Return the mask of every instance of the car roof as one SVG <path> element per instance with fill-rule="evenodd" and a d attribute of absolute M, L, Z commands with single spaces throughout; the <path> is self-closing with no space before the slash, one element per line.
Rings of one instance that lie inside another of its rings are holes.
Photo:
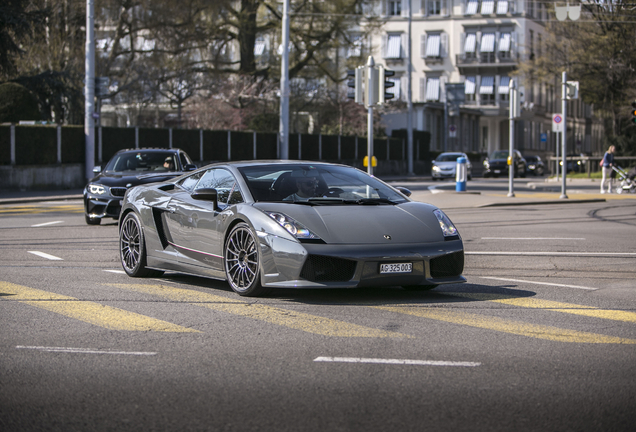
<path fill-rule="evenodd" d="M 158 148 L 144 147 L 142 148 L 135 148 L 123 149 L 118 151 L 117 154 L 122 153 L 133 152 L 137 152 L 144 151 L 142 152 L 173 153 L 179 152 L 183 151 L 179 148 Z"/>

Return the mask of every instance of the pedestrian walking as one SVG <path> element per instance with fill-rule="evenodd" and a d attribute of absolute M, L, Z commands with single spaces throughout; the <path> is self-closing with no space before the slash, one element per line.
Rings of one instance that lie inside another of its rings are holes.
<path fill-rule="evenodd" d="M 612 193 L 612 184 L 613 180 L 611 175 L 613 171 L 615 146 L 611 145 L 608 149 L 603 158 L 601 162 L 602 172 L 602 179 L 600 189 L 601 194 L 605 194 L 605 185 L 607 181 L 608 187 L 608 193 Z"/>

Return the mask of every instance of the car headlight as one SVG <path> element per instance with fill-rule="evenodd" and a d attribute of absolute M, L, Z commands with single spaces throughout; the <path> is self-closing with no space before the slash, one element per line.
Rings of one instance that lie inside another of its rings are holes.
<path fill-rule="evenodd" d="M 284 228 L 292 235 L 298 239 L 320 239 L 320 237 L 313 233 L 303 225 L 297 221 L 290 217 L 282 213 L 276 212 L 265 212 L 277 222 Z"/>
<path fill-rule="evenodd" d="M 100 195 L 104 194 L 107 192 L 105 186 L 98 184 L 89 184 L 88 187 L 88 191 L 93 194 Z"/>
<path fill-rule="evenodd" d="M 438 209 L 433 211 L 438 220 L 444 236 L 446 237 L 457 236 L 458 232 L 456 228 L 450 220 L 443 211 Z"/>
<path fill-rule="evenodd" d="M 483 165 L 487 170 L 489 167 L 489 163 L 488 161 L 484 161 L 483 164 Z"/>
<path fill-rule="evenodd" d="M 441 171 L 439 170 L 441 169 L 437 166 L 435 164 L 432 168 L 432 171 L 437 172 Z"/>

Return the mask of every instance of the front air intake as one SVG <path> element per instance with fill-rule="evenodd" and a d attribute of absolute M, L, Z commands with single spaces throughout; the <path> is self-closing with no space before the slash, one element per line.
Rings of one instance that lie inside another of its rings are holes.
<path fill-rule="evenodd" d="M 300 273 L 301 278 L 314 282 L 345 282 L 351 280 L 355 273 L 356 265 L 356 261 L 326 256 L 314 255 L 309 255 Z"/>
<path fill-rule="evenodd" d="M 453 277 L 460 276 L 463 271 L 464 263 L 464 251 L 460 251 L 434 258 L 430 262 L 430 269 L 431 277 L 437 278 L 448 277 Z"/>

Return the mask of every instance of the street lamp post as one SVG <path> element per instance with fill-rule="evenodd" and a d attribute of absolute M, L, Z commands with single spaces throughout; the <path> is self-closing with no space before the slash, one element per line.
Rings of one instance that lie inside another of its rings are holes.
<path fill-rule="evenodd" d="M 290 0 L 284 0 L 283 7 L 282 30 L 282 44 L 283 50 L 281 63 L 280 94 L 280 110 L 279 131 L 280 153 L 279 157 L 282 159 L 289 159 L 289 97 L 290 93 L 289 80 L 289 14 Z"/>
<path fill-rule="evenodd" d="M 87 0 L 86 9 L 86 36 L 85 59 L 85 122 L 84 126 L 85 138 L 85 177 L 87 180 L 93 177 L 93 168 L 95 161 L 95 120 L 93 116 L 95 100 L 94 94 L 95 90 L 95 52 L 94 29 L 94 0 Z"/>

